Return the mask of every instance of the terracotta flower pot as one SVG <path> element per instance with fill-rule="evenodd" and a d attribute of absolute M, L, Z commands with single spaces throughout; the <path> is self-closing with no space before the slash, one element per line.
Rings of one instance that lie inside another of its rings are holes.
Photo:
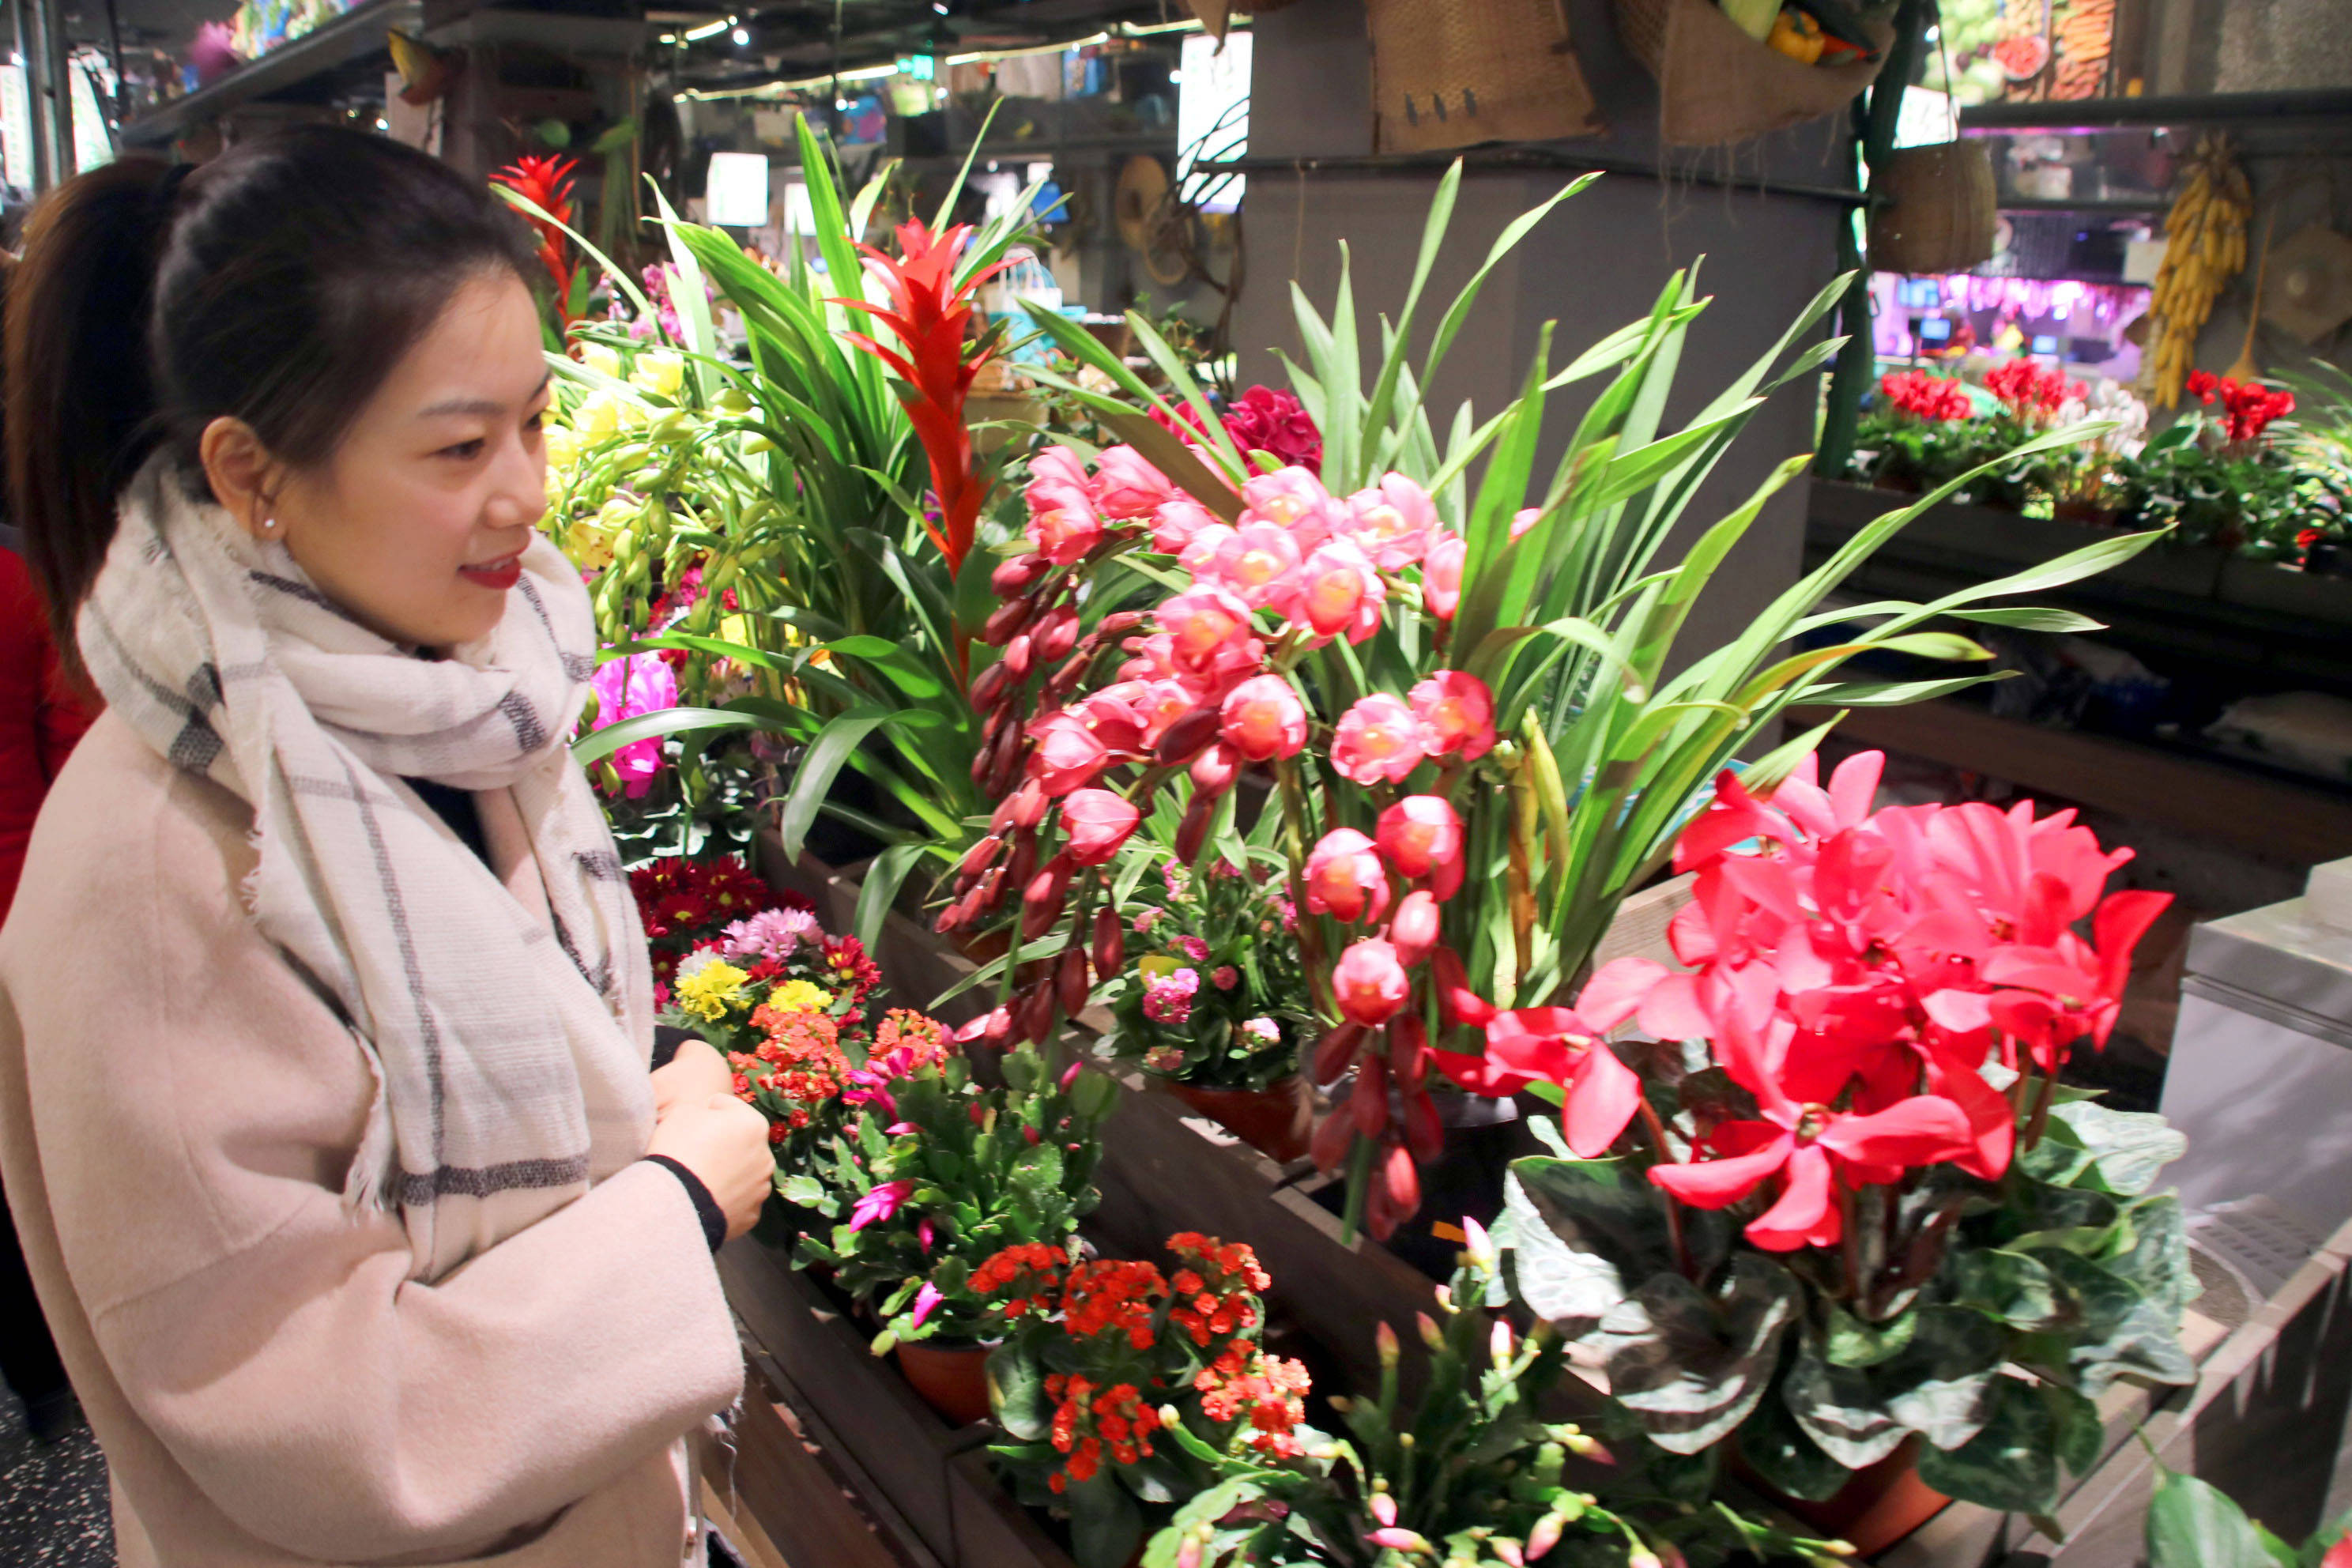
<path fill-rule="evenodd" d="M 944 1418 L 960 1427 L 985 1420 L 992 1414 L 984 1368 L 991 1347 L 977 1344 L 918 1342 L 898 1344 L 895 1351 L 902 1374 L 927 1404 Z"/>
<path fill-rule="evenodd" d="M 1790 1497 L 1762 1484 L 1749 1470 L 1746 1477 L 1765 1498 L 1826 1535 L 1852 1542 L 1859 1557 L 1871 1557 L 1915 1531 L 1951 1500 L 1919 1479 L 1916 1467 L 1921 1440 L 1916 1434 L 1879 1462 L 1854 1472 L 1842 1489 L 1825 1500 L 1811 1500 Z"/>
<path fill-rule="evenodd" d="M 1307 1152 L 1312 1120 L 1312 1106 L 1302 1081 L 1294 1075 L 1260 1089 L 1221 1089 L 1171 1080 L 1165 1084 L 1166 1090 L 1193 1110 L 1213 1121 L 1280 1164 L 1302 1157 Z"/>

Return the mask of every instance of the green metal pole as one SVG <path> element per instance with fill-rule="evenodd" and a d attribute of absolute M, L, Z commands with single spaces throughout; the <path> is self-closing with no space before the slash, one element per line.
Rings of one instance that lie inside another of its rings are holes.
<path fill-rule="evenodd" d="M 1846 214 L 1840 218 L 1837 239 L 1839 270 L 1857 274 L 1842 306 L 1841 329 L 1848 338 L 1832 368 L 1815 470 L 1822 477 L 1842 478 L 1853 453 L 1861 397 L 1872 380 L 1874 366 L 1866 259 L 1856 228 L 1861 215 Z M 1866 195 L 1880 195 L 1883 166 L 1893 148 L 1903 96 L 1925 46 L 1925 33 L 1937 10 L 1932 0 L 1901 0 L 1895 17 L 1895 31 L 1884 68 L 1856 113 L 1860 122 L 1859 153 L 1871 172 Z"/>

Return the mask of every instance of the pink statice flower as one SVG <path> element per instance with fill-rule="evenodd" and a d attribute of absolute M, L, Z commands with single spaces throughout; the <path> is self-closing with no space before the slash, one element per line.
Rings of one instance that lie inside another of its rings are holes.
<path fill-rule="evenodd" d="M 1189 967 L 1181 967 L 1167 977 L 1148 981 L 1142 1005 L 1143 1014 L 1154 1022 L 1170 1026 L 1180 1026 L 1189 1021 L 1193 999 L 1199 989 L 1199 973 Z"/>
<path fill-rule="evenodd" d="M 646 653 L 611 659 L 599 666 L 591 681 L 599 706 L 594 729 L 600 730 L 627 719 L 676 707 L 678 694 L 674 672 L 656 654 Z M 649 793 L 663 765 L 661 739 L 650 737 L 622 745 L 608 759 L 622 782 L 624 795 L 633 800 Z"/>

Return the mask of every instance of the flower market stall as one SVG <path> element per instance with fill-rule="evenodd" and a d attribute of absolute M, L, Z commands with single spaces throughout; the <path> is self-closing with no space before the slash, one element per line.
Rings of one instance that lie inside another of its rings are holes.
<path fill-rule="evenodd" d="M 982 455 L 962 411 L 974 376 L 1005 340 L 968 315 L 1020 220 L 976 232 L 909 219 L 860 253 L 878 197 L 812 183 L 824 267 L 766 270 L 719 232 L 668 219 L 674 260 L 635 301 L 652 331 L 587 324 L 561 373 L 559 538 L 593 576 L 613 670 L 581 741 L 629 843 L 673 1021 L 719 1044 L 773 1130 L 777 1199 L 724 1264 L 768 1394 L 902 1538 L 952 1563 L 1716 1562 L 1886 1550 L 1922 1521 L 2051 1517 L 2206 1352 L 2179 1209 L 2157 1185 L 2180 1142 L 2155 1116 L 2109 1110 L 2061 1077 L 2111 1030 L 2131 952 L 2165 897 L 2106 885 L 2125 859 L 2062 812 L 1877 805 L 1874 759 L 1817 769 L 1821 736 L 1775 721 L 1943 698 L 1981 679 L 1977 627 L 2080 626 L 2066 611 L 2012 603 L 2139 562 L 2155 531 L 2088 534 L 2068 553 L 1924 601 L 1836 599 L 1858 568 L 1964 486 L 2005 483 L 2004 464 L 2081 464 L 2111 432 L 2022 370 L 2002 382 L 2002 421 L 1717 647 L 1677 649 L 1694 601 L 1796 462 L 1665 555 L 1709 468 L 1769 395 L 1822 363 L 1833 284 L 1734 383 L 1674 423 L 1666 393 L 1708 301 L 1683 271 L 1624 329 L 1559 352 L 1541 331 L 1507 407 L 1446 416 L 1429 394 L 1491 270 L 1574 183 L 1509 229 L 1450 301 L 1425 288 L 1448 244 L 1460 170 L 1440 182 L 1402 299 L 1297 300 L 1304 362 L 1226 410 L 1142 318 L 1135 363 L 1049 310 L 1030 321 L 1060 358 L 1032 372 L 1089 431 L 1048 428 Z M 1538 466 L 1554 395 L 1585 381 L 1599 394 Z M 1357 321 L 1391 316 L 1382 356 L 1359 358 Z M 712 334 L 720 304 L 746 322 L 741 358 Z M 1925 421 L 1949 392 L 1905 387 Z"/>

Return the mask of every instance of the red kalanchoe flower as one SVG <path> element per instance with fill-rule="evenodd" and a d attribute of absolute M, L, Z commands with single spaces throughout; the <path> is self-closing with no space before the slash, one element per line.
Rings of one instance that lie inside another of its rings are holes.
<path fill-rule="evenodd" d="M 540 237 L 538 255 L 551 281 L 556 310 L 566 330 L 574 321 L 570 310 L 574 271 L 569 249 L 569 237 L 562 226 L 572 224 L 572 183 L 576 161 L 551 155 L 542 157 L 526 156 L 490 174 L 489 180 L 527 198 L 555 221 L 551 223 L 526 214 L 526 219 Z"/>
<path fill-rule="evenodd" d="M 1931 375 L 1916 370 L 1890 374 L 1881 379 L 1880 392 L 1900 410 L 1916 418 L 1938 423 L 1968 418 L 1974 408 L 1964 388 L 1957 380 Z"/>
<path fill-rule="evenodd" d="M 989 347 L 967 358 L 966 339 L 977 290 L 1008 264 L 1002 259 L 957 280 L 956 268 L 973 230 L 963 224 L 936 235 L 920 220 L 910 220 L 897 230 L 900 256 L 896 261 L 876 247 L 862 246 L 867 275 L 888 293 L 890 308 L 839 298 L 833 302 L 870 315 L 897 336 L 904 351 L 894 350 L 863 333 L 845 336 L 878 357 L 907 383 L 901 398 L 926 452 L 940 514 L 937 524 L 926 516 L 924 525 L 955 574 L 971 550 L 986 487 L 973 472 L 973 450 L 962 411 L 974 377 L 996 352 Z"/>

